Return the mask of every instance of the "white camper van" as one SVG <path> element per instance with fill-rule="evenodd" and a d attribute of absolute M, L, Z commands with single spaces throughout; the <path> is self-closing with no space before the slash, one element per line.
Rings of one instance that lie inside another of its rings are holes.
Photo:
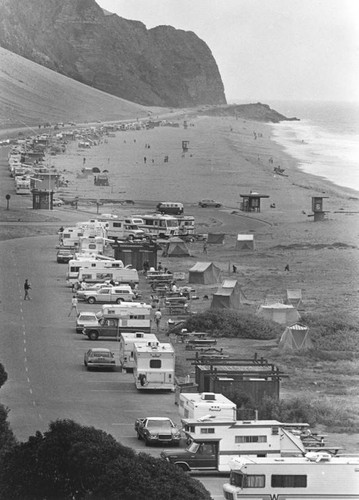
<path fill-rule="evenodd" d="M 134 361 L 135 359 L 134 375 L 135 383 L 138 390 L 167 390 L 174 391 L 175 385 L 175 354 L 172 345 L 168 343 L 160 343 L 156 342 L 149 345 L 145 345 L 141 343 L 134 343 Z"/>
<path fill-rule="evenodd" d="M 181 393 L 179 400 L 179 412 L 180 416 L 186 419 L 197 419 L 205 417 L 210 418 L 214 417 L 236 421 L 236 417 L 237 409 L 236 404 L 221 394 L 208 392 L 201 393 Z"/>
<path fill-rule="evenodd" d="M 150 345 L 159 342 L 155 334 L 140 332 L 123 332 L 120 337 L 119 348 L 119 359 L 121 368 L 127 372 L 133 372 L 135 367 L 134 352 L 134 347 L 135 343 L 139 345 L 139 344 Z"/>

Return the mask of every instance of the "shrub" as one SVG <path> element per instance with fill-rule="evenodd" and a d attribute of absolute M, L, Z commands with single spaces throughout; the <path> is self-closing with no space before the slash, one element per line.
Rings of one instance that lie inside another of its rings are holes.
<path fill-rule="evenodd" d="M 209 310 L 190 317 L 185 323 L 184 327 L 189 331 L 204 331 L 210 333 L 214 336 L 219 337 L 226 337 L 265 340 L 277 338 L 284 328 L 273 321 L 268 321 L 249 313 L 244 313 L 228 310 Z"/>

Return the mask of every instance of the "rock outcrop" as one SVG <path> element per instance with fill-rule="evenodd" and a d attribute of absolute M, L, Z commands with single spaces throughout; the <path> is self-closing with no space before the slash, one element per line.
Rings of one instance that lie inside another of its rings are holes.
<path fill-rule="evenodd" d="M 116 15 L 106 12 L 92 0 L 0 0 L 0 46 L 47 67 L 81 82 L 130 101 L 149 106 L 188 107 L 205 104 L 226 104 L 222 80 L 215 60 L 208 46 L 193 33 L 175 29 L 169 26 L 160 26 L 148 30 L 143 23 L 124 19 Z"/>

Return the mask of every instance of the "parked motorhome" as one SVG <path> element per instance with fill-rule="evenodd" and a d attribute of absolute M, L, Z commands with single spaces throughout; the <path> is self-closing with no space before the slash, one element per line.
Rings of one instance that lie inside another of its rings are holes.
<path fill-rule="evenodd" d="M 329 453 L 317 452 L 308 454 L 302 457 L 284 458 L 264 458 L 240 457 L 232 461 L 232 468 L 229 481 L 223 485 L 224 499 L 229 500 L 253 500 L 257 499 L 286 500 L 294 499 L 299 500 L 327 499 L 340 500 L 359 499 L 359 456 L 333 456 Z"/>
<path fill-rule="evenodd" d="M 275 420 L 260 420 L 236 421 L 209 416 L 196 419 L 182 419 L 183 429 L 191 445 L 184 450 L 173 453 L 169 452 L 162 452 L 162 457 L 188 471 L 204 470 L 210 470 L 230 473 L 232 456 L 243 455 L 249 455 L 255 457 L 273 456 L 277 457 L 286 456 L 297 456 L 305 453 L 305 448 L 300 438 L 291 432 L 290 428 L 304 428 L 307 424 L 283 424 Z"/>
<path fill-rule="evenodd" d="M 175 385 L 175 355 L 174 350 L 171 344 L 155 342 L 148 345 L 134 343 L 134 357 L 135 361 L 134 376 L 136 387 L 140 390 L 169 390 L 174 391 Z"/>
<path fill-rule="evenodd" d="M 141 216 L 143 223 L 139 225 L 147 234 L 161 238 L 167 238 L 179 235 L 179 225 L 178 220 L 176 217 L 169 215 L 153 214 L 151 215 L 145 215 Z"/>
<path fill-rule="evenodd" d="M 218 418 L 236 421 L 236 417 L 237 409 L 236 404 L 221 394 L 217 394 L 210 392 L 204 392 L 202 393 L 181 393 L 179 399 L 179 413 L 181 417 L 188 419 L 196 419 L 210 416 L 214 416 Z"/>
<path fill-rule="evenodd" d="M 84 235 L 83 230 L 81 227 L 73 226 L 75 227 L 70 227 L 64 228 L 61 235 L 60 236 L 60 244 L 65 247 L 75 248 L 79 248 L 79 246 L 80 238 Z"/>
<path fill-rule="evenodd" d="M 23 195 L 27 195 L 31 194 L 31 181 L 29 176 L 23 175 L 25 176 L 16 176 L 15 179 L 15 186 L 16 194 Z"/>
<path fill-rule="evenodd" d="M 184 207 L 182 203 L 176 202 L 159 202 L 156 207 L 157 211 L 163 214 L 181 215 L 184 211 Z"/>
<path fill-rule="evenodd" d="M 132 218 L 117 218 L 115 219 L 111 219 L 106 222 L 107 232 L 108 238 L 114 239 L 125 240 L 140 240 L 144 239 L 146 235 L 144 230 L 134 223 Z M 140 223 L 143 223 L 142 219 Z"/>
<path fill-rule="evenodd" d="M 144 344 L 150 345 L 154 343 L 158 343 L 158 340 L 155 334 L 137 331 L 135 332 L 122 332 L 120 336 L 119 349 L 119 357 L 120 367 L 127 372 L 133 372 L 135 367 L 134 352 L 134 344 Z"/>
<path fill-rule="evenodd" d="M 195 232 L 195 220 L 194 216 L 188 215 L 177 216 L 177 218 L 179 226 L 179 236 L 189 236 L 194 234 Z"/>

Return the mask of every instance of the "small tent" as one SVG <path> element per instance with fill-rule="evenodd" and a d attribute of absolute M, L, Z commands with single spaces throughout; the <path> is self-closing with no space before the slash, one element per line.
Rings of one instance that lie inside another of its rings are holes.
<path fill-rule="evenodd" d="M 287 304 L 279 303 L 274 304 L 266 305 L 261 305 L 258 310 L 257 315 L 265 319 L 271 320 L 281 324 L 290 325 L 294 323 L 300 319 L 300 316 L 297 310 L 294 306 Z"/>
<path fill-rule="evenodd" d="M 238 309 L 241 303 L 242 293 L 241 288 L 237 280 L 228 279 L 223 281 L 221 286 L 218 289 L 213 295 L 211 306 L 211 309 Z"/>
<path fill-rule="evenodd" d="M 312 340 L 311 340 L 308 327 L 300 324 L 296 323 L 290 326 L 287 326 L 280 339 L 279 345 L 279 349 L 286 351 L 303 350 L 312 348 L 313 346 Z"/>
<path fill-rule="evenodd" d="M 177 237 L 174 237 L 169 239 L 163 252 L 163 255 L 169 257 L 179 257 L 188 256 L 191 254 L 190 253 L 186 244 L 182 239 Z"/>
<path fill-rule="evenodd" d="M 238 234 L 237 237 L 235 249 L 238 250 L 249 250 L 253 251 L 255 249 L 254 236 L 253 234 Z"/>
<path fill-rule="evenodd" d="M 221 233 L 208 233 L 207 242 L 209 244 L 223 244 L 224 242 L 225 234 Z"/>
<path fill-rule="evenodd" d="M 286 293 L 287 295 L 286 300 L 287 304 L 290 304 L 297 308 L 301 305 L 302 299 L 302 293 L 301 289 L 287 289 Z"/>
<path fill-rule="evenodd" d="M 214 284 L 218 283 L 221 279 L 221 270 L 211 262 L 197 262 L 189 271 L 189 283 L 196 284 Z"/>

